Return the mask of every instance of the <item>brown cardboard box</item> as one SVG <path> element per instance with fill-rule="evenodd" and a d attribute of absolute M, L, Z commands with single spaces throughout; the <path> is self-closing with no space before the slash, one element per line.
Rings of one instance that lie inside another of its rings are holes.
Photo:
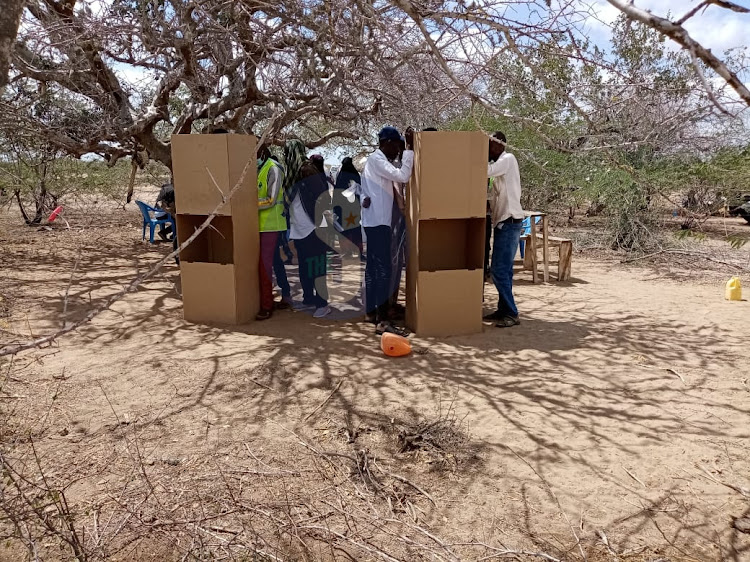
<path fill-rule="evenodd" d="M 414 172 L 410 186 L 411 195 L 415 198 L 415 218 L 420 220 L 477 217 L 485 217 L 486 211 L 488 149 L 488 137 L 480 132 L 447 131 L 443 132 L 423 132 L 415 135 L 415 157 Z"/>
<path fill-rule="evenodd" d="M 185 214 L 206 215 L 212 212 L 221 201 L 222 194 L 227 195 L 240 178 L 246 165 L 248 169 L 241 188 L 226 205 L 219 209 L 218 214 L 230 216 L 238 212 L 245 214 L 253 199 L 257 201 L 256 139 L 250 135 L 222 134 L 173 135 L 171 141 L 176 208 L 178 213 Z"/>
<path fill-rule="evenodd" d="M 172 137 L 173 169 L 177 214 L 176 219 L 178 240 L 181 244 L 194 233 L 221 201 L 221 195 L 206 170 L 210 170 L 211 174 L 223 193 L 228 194 L 237 182 L 249 160 L 250 165 L 240 188 L 210 224 L 180 255 L 184 316 L 187 321 L 202 323 L 240 324 L 252 321 L 259 310 L 259 243 L 257 197 L 257 174 L 255 158 L 255 137 L 242 135 L 178 135 Z"/>
<path fill-rule="evenodd" d="M 486 206 L 488 139 L 484 134 L 473 132 L 425 132 L 415 136 L 415 169 L 407 193 L 407 226 L 409 233 L 409 257 L 406 283 L 407 325 L 419 335 L 438 337 L 482 333 L 483 266 Z"/>

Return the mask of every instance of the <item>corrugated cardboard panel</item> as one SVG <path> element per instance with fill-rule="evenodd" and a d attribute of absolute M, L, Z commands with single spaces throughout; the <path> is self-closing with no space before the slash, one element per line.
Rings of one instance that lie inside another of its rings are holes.
<path fill-rule="evenodd" d="M 171 142 L 176 211 L 182 214 L 206 215 L 212 212 L 221 201 L 221 191 L 225 194 L 229 192 L 230 186 L 227 150 L 227 140 L 229 135 L 190 134 L 186 135 L 173 135 Z M 227 204 L 217 212 L 222 215 L 231 215 L 231 207 Z"/>
<path fill-rule="evenodd" d="M 414 324 L 409 326 L 420 336 L 441 337 L 482 333 L 482 304 L 483 270 L 468 270 L 437 271 L 433 272 L 419 271 L 418 276 L 416 294 L 417 305 Z"/>
<path fill-rule="evenodd" d="M 413 195 L 416 182 L 415 177 L 413 174 L 406 191 L 406 211 L 407 241 L 408 245 L 406 259 L 407 257 L 406 270 L 406 291 L 405 295 L 406 305 L 406 324 L 413 327 L 416 323 L 416 288 L 419 258 L 418 251 L 418 212 L 417 207 L 418 199 Z"/>
<path fill-rule="evenodd" d="M 469 157 L 471 161 L 469 168 L 469 172 L 471 175 L 470 183 L 472 187 L 471 195 L 472 199 L 470 204 L 473 212 L 470 216 L 486 216 L 486 209 L 488 178 L 487 173 L 489 154 L 489 140 L 485 134 L 481 132 L 476 132 L 471 134 L 470 142 Z M 478 214 L 475 212 L 481 208 L 481 212 Z"/>
<path fill-rule="evenodd" d="M 418 255 L 418 266 L 420 271 L 432 271 L 462 269 L 483 269 L 484 249 L 484 235 L 485 217 L 480 218 L 456 219 L 419 220 L 417 249 Z"/>
<path fill-rule="evenodd" d="M 480 132 L 452 131 L 420 133 L 416 135 L 415 146 L 415 171 L 412 186 L 412 195 L 418 199 L 418 214 L 420 219 L 434 219 L 480 217 L 486 215 L 486 198 L 488 143 L 487 137 Z"/>
<path fill-rule="evenodd" d="M 182 287 L 184 315 L 186 321 L 200 323 L 235 324 L 239 323 L 235 298 L 235 266 L 229 265 L 203 263 L 180 262 Z"/>
<path fill-rule="evenodd" d="M 232 217 L 222 216 L 216 216 L 208 227 L 202 231 L 194 241 L 180 253 L 180 261 L 228 264 L 234 263 L 234 234 Z M 180 244 L 190 237 L 199 226 L 207 219 L 208 215 L 190 215 L 178 214 L 176 217 L 178 237 Z"/>
<path fill-rule="evenodd" d="M 240 180 L 242 173 L 246 171 L 242 186 L 231 202 L 234 225 L 234 262 L 236 270 L 236 296 L 238 323 L 252 322 L 260 309 L 259 292 L 259 260 L 260 256 L 259 243 L 257 173 L 256 151 L 257 141 L 255 137 L 250 135 L 229 135 L 228 140 L 229 180 L 233 186 Z"/>
<path fill-rule="evenodd" d="M 227 153 L 229 169 L 229 184 L 230 190 L 240 180 L 243 171 L 247 168 L 242 186 L 231 201 L 232 214 L 249 212 L 254 218 L 250 217 L 257 232 L 257 161 L 256 157 L 257 139 L 251 135 L 227 135 Z"/>
<path fill-rule="evenodd" d="M 238 323 L 253 321 L 260 308 L 259 293 L 259 240 L 257 204 L 257 194 L 250 202 L 241 209 L 235 204 L 233 217 L 234 225 L 234 256 L 236 288 L 236 299 L 238 319 Z"/>

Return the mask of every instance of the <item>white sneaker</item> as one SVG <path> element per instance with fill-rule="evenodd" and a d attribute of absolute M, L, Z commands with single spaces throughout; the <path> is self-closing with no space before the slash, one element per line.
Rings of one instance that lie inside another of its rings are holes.
<path fill-rule="evenodd" d="M 332 312 L 332 310 L 330 306 L 326 305 L 327 306 L 321 307 L 316 309 L 313 315 L 314 318 L 322 318 L 328 315 Z"/>

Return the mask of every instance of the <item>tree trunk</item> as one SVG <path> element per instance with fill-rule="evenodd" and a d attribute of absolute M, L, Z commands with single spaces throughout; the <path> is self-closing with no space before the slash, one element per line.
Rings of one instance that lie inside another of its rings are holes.
<path fill-rule="evenodd" d="M 2 9 L 0 9 L 0 92 L 8 82 L 8 74 L 10 62 L 23 8 L 25 4 L 25 0 L 4 0 Z"/>
<path fill-rule="evenodd" d="M 26 212 L 20 197 L 20 191 L 21 190 L 17 189 L 13 192 L 16 199 L 21 213 L 26 224 L 31 224 L 31 221 L 28 216 Z"/>
<path fill-rule="evenodd" d="M 56 197 L 47 191 L 46 180 L 48 173 L 48 163 L 44 162 L 42 165 L 42 170 L 40 175 L 39 190 L 35 195 L 35 203 L 36 211 L 34 219 L 32 220 L 30 224 L 40 224 L 49 209 L 49 205 L 47 203 L 49 197 L 53 203 L 56 202 Z"/>

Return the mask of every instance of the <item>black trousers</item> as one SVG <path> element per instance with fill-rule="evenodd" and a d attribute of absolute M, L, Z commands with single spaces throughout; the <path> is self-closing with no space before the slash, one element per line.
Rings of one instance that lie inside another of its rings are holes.
<path fill-rule="evenodd" d="M 327 272 L 327 252 L 328 248 L 318 236 L 315 230 L 304 239 L 294 240 L 298 253 L 299 278 L 303 289 L 303 302 L 319 308 L 328 305 L 328 293 L 326 276 Z"/>
<path fill-rule="evenodd" d="M 367 258 L 365 274 L 365 287 L 366 291 L 365 298 L 366 310 L 368 314 L 376 314 L 378 319 L 386 319 L 389 305 L 391 278 L 391 244 L 392 240 L 391 227 L 387 226 L 378 226 L 376 227 L 365 227 L 365 231 L 367 246 L 366 252 Z"/>

